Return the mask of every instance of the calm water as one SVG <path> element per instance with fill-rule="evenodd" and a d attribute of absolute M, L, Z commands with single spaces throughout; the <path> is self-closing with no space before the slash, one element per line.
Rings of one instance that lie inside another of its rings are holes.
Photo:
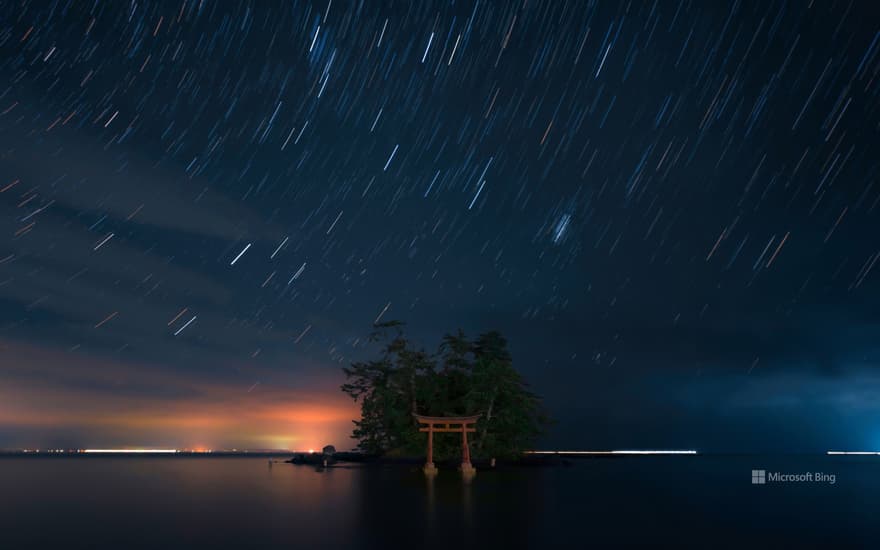
<path fill-rule="evenodd" d="M 672 543 L 703 547 L 762 546 L 879 546 L 880 542 L 880 457 L 700 457 L 648 457 L 579 460 L 571 467 L 479 472 L 471 484 L 464 484 L 455 470 L 444 471 L 430 484 L 417 469 L 405 467 L 333 468 L 320 473 L 311 467 L 278 463 L 269 469 L 266 458 L 119 457 L 37 458 L 0 458 L 0 548 L 32 548 L 58 545 L 95 548 L 166 547 L 390 548 L 425 547 L 540 548 Z M 836 484 L 813 482 L 751 484 L 751 470 L 755 468 L 787 473 L 820 472 L 836 475 Z"/>

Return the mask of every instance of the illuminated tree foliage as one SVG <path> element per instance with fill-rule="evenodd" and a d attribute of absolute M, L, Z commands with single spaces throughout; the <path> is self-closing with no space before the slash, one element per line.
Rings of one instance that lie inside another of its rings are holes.
<path fill-rule="evenodd" d="M 347 381 L 340 389 L 361 404 L 361 419 L 356 421 L 352 437 L 358 441 L 358 447 L 365 452 L 390 455 L 412 455 L 424 452 L 425 439 L 413 417 L 414 413 L 435 416 L 454 416 L 480 414 L 476 436 L 472 442 L 472 453 L 479 457 L 514 457 L 530 447 L 548 421 L 539 397 L 530 391 L 522 376 L 514 369 L 505 338 L 496 331 L 487 332 L 470 341 L 461 331 L 444 336 L 437 352 L 432 354 L 414 348 L 403 334 L 401 322 L 391 321 L 376 326 L 370 341 L 383 342 L 379 357 L 373 360 L 354 363 L 344 370 Z M 440 459 L 460 455 L 460 440 L 452 434 L 448 437 L 435 437 L 435 455 Z"/>

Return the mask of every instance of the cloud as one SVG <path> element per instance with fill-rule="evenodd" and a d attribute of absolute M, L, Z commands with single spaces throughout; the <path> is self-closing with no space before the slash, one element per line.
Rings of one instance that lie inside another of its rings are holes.
<path fill-rule="evenodd" d="M 240 380 L 206 378 L 192 374 L 170 372 L 150 365 L 108 360 L 68 353 L 54 352 L 7 342 L 0 351 L 0 431 L 11 433 L 27 431 L 35 438 L 49 434 L 88 434 L 76 445 L 89 446 L 112 442 L 116 445 L 156 444 L 177 446 L 210 445 L 266 448 L 284 444 L 316 446 L 331 442 L 346 448 L 352 419 L 357 415 L 357 405 L 338 391 L 333 379 L 312 378 L 307 385 L 291 380 L 275 380 L 273 384 L 262 385 Z M 250 374 L 258 376 L 268 373 L 255 368 Z"/>
<path fill-rule="evenodd" d="M 3 183 L 0 188 L 15 180 L 20 182 L 7 192 L 17 197 L 26 192 L 35 193 L 39 196 L 17 219 L 22 218 L 39 206 L 54 201 L 46 210 L 59 209 L 82 213 L 106 214 L 113 221 L 130 220 L 133 224 L 226 239 L 238 239 L 245 235 L 255 238 L 275 237 L 280 232 L 241 202 L 228 199 L 220 192 L 212 191 L 210 183 L 197 176 L 191 177 L 170 161 L 166 163 L 151 163 L 139 154 L 114 154 L 82 130 L 73 129 L 72 125 L 24 136 L 9 130 L 0 133 L 0 147 L 16 152 L 0 157 L 0 167 L 11 181 Z M 22 104 L 16 108 L 33 116 L 34 111 Z"/>

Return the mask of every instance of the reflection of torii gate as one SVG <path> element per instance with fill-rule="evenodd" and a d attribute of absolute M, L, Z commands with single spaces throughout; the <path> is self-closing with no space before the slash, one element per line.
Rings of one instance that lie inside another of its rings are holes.
<path fill-rule="evenodd" d="M 438 432 L 453 432 L 462 434 L 462 462 L 461 469 L 464 474 L 474 474 L 475 470 L 471 463 L 467 437 L 467 433 L 476 433 L 475 425 L 480 415 L 456 417 L 433 417 L 413 414 L 420 425 L 426 425 L 426 427 L 420 427 L 419 431 L 428 433 L 427 459 L 424 468 L 425 473 L 429 475 L 437 474 L 437 469 L 433 462 L 433 433 Z"/>

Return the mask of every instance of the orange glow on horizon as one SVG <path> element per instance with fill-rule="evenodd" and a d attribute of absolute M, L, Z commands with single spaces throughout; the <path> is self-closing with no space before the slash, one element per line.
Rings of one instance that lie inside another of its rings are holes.
<path fill-rule="evenodd" d="M 278 449 L 320 448 L 329 443 L 344 449 L 350 447 L 351 421 L 359 417 L 359 406 L 337 389 L 341 373 L 329 370 L 326 379 L 314 378 L 309 388 L 261 385 L 258 391 L 248 392 L 249 384 L 234 380 L 221 382 L 163 368 L 118 363 L 105 359 L 43 350 L 0 341 L 8 346 L 0 356 L 0 427 L 26 429 L 33 441 L 10 441 L 6 445 L 31 448 L 47 445 L 57 433 L 73 433 L 80 448 L 115 449 L 143 446 L 160 449 Z M 21 371 L 28 376 L 16 376 Z"/>

